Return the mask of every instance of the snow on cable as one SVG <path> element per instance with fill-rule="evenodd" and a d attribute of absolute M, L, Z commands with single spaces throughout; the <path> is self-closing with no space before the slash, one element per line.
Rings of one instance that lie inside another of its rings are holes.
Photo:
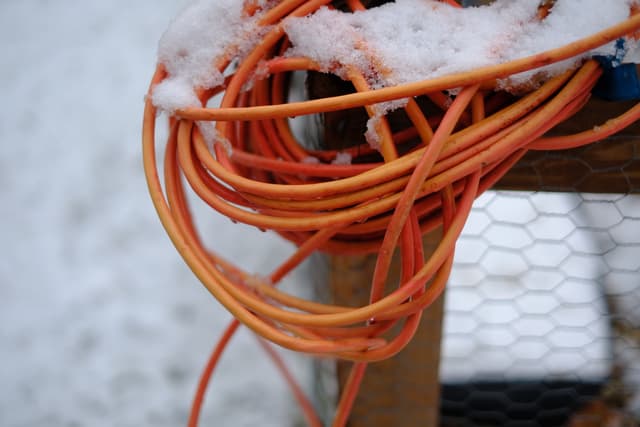
<path fill-rule="evenodd" d="M 373 88 L 403 84 L 502 63 L 565 45 L 628 19 L 633 0 L 557 0 L 550 14 L 543 21 L 537 18 L 538 0 L 498 0 L 488 6 L 456 8 L 434 0 L 397 0 L 376 8 L 350 13 L 324 7 L 309 16 L 285 19 L 282 24 L 292 44 L 285 55 L 307 57 L 317 62 L 323 70 L 345 77 L 345 71 L 351 66 L 363 73 Z M 265 0 L 255 2 L 258 12 L 252 16 L 244 15 L 244 0 L 196 0 L 177 17 L 161 39 L 158 58 L 170 76 L 153 90 L 153 102 L 160 109 L 171 112 L 181 108 L 199 105 L 194 89 L 219 87 L 224 81 L 223 74 L 213 65 L 243 57 L 257 42 L 266 29 L 259 27 L 259 17 L 276 3 Z M 545 67 L 545 78 L 574 65 L 581 57 Z M 511 77 L 506 87 L 516 86 L 531 79 L 536 70 Z M 587 55 L 614 55 L 616 44 L 610 43 Z"/>

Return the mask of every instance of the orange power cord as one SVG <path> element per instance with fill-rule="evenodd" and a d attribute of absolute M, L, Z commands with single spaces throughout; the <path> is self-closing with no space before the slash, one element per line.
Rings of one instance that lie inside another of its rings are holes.
<path fill-rule="evenodd" d="M 281 22 L 286 17 L 308 15 L 331 0 L 284 0 L 263 15 L 259 24 L 271 27 L 253 50 L 229 74 L 230 58 L 220 58 L 216 64 L 220 72 L 228 72 L 224 86 L 198 91 L 203 107 L 178 110 L 169 118 L 170 130 L 164 153 L 164 184 L 160 181 L 155 148 L 156 109 L 147 96 L 143 127 L 144 167 L 152 200 L 174 245 L 201 282 L 235 317 L 217 345 L 200 380 L 188 425 L 196 427 L 206 387 L 223 351 L 241 323 L 261 337 L 260 342 L 285 377 L 303 409 L 309 425 L 320 426 L 319 417 L 268 342 L 299 352 L 353 360 L 354 367 L 340 399 L 333 425 L 344 426 L 368 363 L 392 357 L 410 341 L 418 326 L 422 311 L 438 298 L 444 288 L 452 266 L 455 243 L 462 230 L 475 198 L 501 178 L 529 149 L 564 149 L 595 142 L 624 128 L 640 118 L 640 105 L 603 125 L 576 135 L 545 137 L 546 132 L 584 107 L 602 70 L 593 59 L 550 80 L 515 101 L 500 101 L 492 89 L 496 80 L 578 55 L 640 29 L 640 15 L 635 15 L 620 24 L 569 45 L 515 61 L 413 83 L 371 90 L 357 69 L 348 71 L 355 93 L 299 102 L 287 102 L 291 72 L 320 70 L 311 59 L 279 56 L 289 46 Z M 204 247 L 187 204 L 187 191 L 192 191 L 215 210 L 238 222 L 277 232 L 297 245 L 297 251 L 263 279 L 243 271 L 219 254 Z M 276 289 L 279 281 L 316 250 L 345 255 L 378 252 L 369 304 L 357 308 L 329 305 L 296 297 Z M 393 132 L 385 115 L 375 123 L 381 158 L 371 161 L 373 150 L 366 144 L 346 149 L 352 160 L 350 164 L 332 164 L 338 150 L 310 150 L 294 138 L 287 118 L 364 106 L 373 118 L 376 103 L 407 99 L 404 109 L 411 125 Z M 395 247 L 401 252 L 401 284 L 388 295 L 383 292 Z M 422 248 L 422 235 L 442 226 L 442 236 L 436 249 L 426 260 Z M 210 147 L 197 123 L 214 121 L 218 140 Z M 415 99 L 426 95 L 442 111 L 425 114 Z M 443 100 L 443 90 L 462 88 L 449 107 Z M 159 64 L 148 93 L 168 75 Z M 256 2 L 246 1 L 244 10 L 250 15 L 260 10 Z M 222 93 L 222 100 L 218 108 L 205 107 L 211 98 Z M 365 8 L 358 0 L 346 2 L 353 11 Z M 267 70 L 267 77 L 253 82 L 257 70 Z M 386 334 L 395 324 L 402 327 L 391 339 Z"/>

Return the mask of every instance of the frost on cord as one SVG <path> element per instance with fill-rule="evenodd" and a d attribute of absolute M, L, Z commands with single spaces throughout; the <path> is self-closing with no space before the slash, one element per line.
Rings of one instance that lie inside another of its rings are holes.
<path fill-rule="evenodd" d="M 335 158 L 332 162 L 332 164 L 337 165 L 351 165 L 352 159 L 352 157 L 350 153 L 346 152 L 338 152 Z"/>
<path fill-rule="evenodd" d="M 172 114 L 176 109 L 200 105 L 195 92 L 196 88 L 213 88 L 224 83 L 224 75 L 214 67 L 216 63 L 242 57 L 258 42 L 262 28 L 258 27 L 259 12 L 250 17 L 243 14 L 244 0 L 197 0 L 192 3 L 173 21 L 160 40 L 157 60 L 167 69 L 168 77 L 153 89 L 152 101 L 156 107 Z M 274 2 L 262 0 L 254 3 L 264 11 Z"/>
<path fill-rule="evenodd" d="M 262 286 L 272 286 L 273 284 L 272 280 L 268 276 L 264 276 L 257 274 L 256 274 L 245 277 L 244 282 L 245 285 L 252 289 L 258 289 Z"/>
<path fill-rule="evenodd" d="M 378 128 L 380 124 L 381 120 L 381 116 L 377 115 L 373 115 L 367 122 L 367 128 L 365 134 L 365 138 L 370 147 L 374 150 L 381 152 L 381 137 Z"/>
<path fill-rule="evenodd" d="M 435 0 L 398 0 L 375 8 L 349 13 L 323 7 L 309 16 L 285 19 L 283 26 L 293 46 L 284 55 L 307 57 L 317 62 L 323 70 L 346 78 L 351 68 L 363 73 L 372 89 L 417 81 L 501 63 L 565 45 L 616 24 L 628 18 L 633 0 L 557 0 L 550 14 L 542 21 L 537 18 L 538 2 L 530 0 L 497 0 L 490 6 L 455 8 Z M 199 105 L 194 88 L 210 88 L 223 84 L 224 76 L 213 64 L 240 59 L 250 51 L 267 29 L 259 27 L 258 21 L 264 12 L 279 3 L 275 0 L 195 0 L 172 23 L 159 42 L 158 60 L 168 71 L 168 77 L 153 90 L 152 97 L 155 106 L 170 113 L 180 108 Z M 540 80 L 562 71 L 581 59 L 577 58 L 543 68 L 545 76 L 540 76 L 540 70 L 516 75 L 503 83 L 506 87 L 519 85 L 528 80 Z M 589 55 L 611 55 L 615 53 L 615 45 L 610 43 Z M 246 16 L 243 11 L 244 4 L 255 6 L 259 11 L 253 16 Z M 628 43 L 628 51 L 637 57 L 637 43 Z"/>
<path fill-rule="evenodd" d="M 316 157 L 312 156 L 308 156 L 302 159 L 302 163 L 307 164 L 319 164 L 321 163 L 319 159 Z"/>
<path fill-rule="evenodd" d="M 322 8 L 311 16 L 287 19 L 284 27 L 293 45 L 287 56 L 306 56 L 318 62 L 325 70 L 344 75 L 351 66 L 360 70 L 374 87 L 389 86 L 423 80 L 497 64 L 524 57 L 562 46 L 628 19 L 631 0 L 557 0 L 550 15 L 542 22 L 536 17 L 539 2 L 530 0 L 497 0 L 492 5 L 459 9 L 434 0 L 398 0 L 370 10 L 348 13 Z M 545 77 L 552 76 L 575 64 L 580 58 L 545 67 Z M 529 80 L 535 73 L 523 73 L 505 82 L 506 87 L 516 86 Z M 615 52 L 614 44 L 610 43 L 589 55 L 609 55 Z M 372 73 L 372 68 L 380 70 L 380 74 Z"/>
<path fill-rule="evenodd" d="M 214 154 L 214 149 L 216 144 L 220 144 L 223 149 L 228 157 L 231 157 L 233 150 L 231 142 L 223 135 L 220 134 L 216 128 L 214 123 L 206 121 L 198 121 L 196 123 L 201 133 L 210 152 Z"/>
<path fill-rule="evenodd" d="M 370 147 L 379 152 L 381 148 L 381 140 L 379 128 L 382 119 L 387 113 L 406 106 L 408 102 L 408 98 L 400 98 L 402 99 L 378 103 L 371 106 L 373 113 L 367 122 L 367 129 L 365 133 L 365 138 Z"/>

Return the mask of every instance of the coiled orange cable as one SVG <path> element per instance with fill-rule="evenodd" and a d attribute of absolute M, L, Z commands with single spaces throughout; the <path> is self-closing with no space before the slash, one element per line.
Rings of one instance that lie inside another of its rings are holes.
<path fill-rule="evenodd" d="M 155 143 L 156 109 L 147 96 L 143 127 L 144 165 L 151 197 L 162 222 L 178 251 L 202 283 L 235 317 L 219 343 L 201 379 L 188 425 L 195 427 L 206 387 L 217 361 L 240 323 L 266 340 L 292 350 L 356 361 L 339 404 L 333 425 L 344 426 L 368 362 L 391 358 L 411 340 L 423 312 L 442 292 L 452 266 L 455 243 L 465 223 L 474 199 L 498 180 L 530 149 L 561 149 L 587 144 L 616 132 L 640 118 L 638 105 L 617 119 L 581 134 L 549 138 L 542 135 L 576 112 L 585 104 L 602 70 L 593 59 L 554 78 L 519 99 L 490 109 L 490 90 L 495 80 L 580 54 L 640 29 L 640 14 L 620 24 L 569 45 L 515 61 L 433 79 L 371 91 L 357 69 L 348 72 L 356 93 L 300 102 L 288 102 L 288 77 L 292 71 L 318 71 L 318 65 L 308 58 L 286 58 L 279 55 L 287 44 L 281 21 L 288 16 L 306 16 L 331 0 L 284 0 L 263 15 L 259 24 L 272 27 L 220 87 L 198 91 L 203 106 L 216 94 L 223 94 L 219 108 L 185 108 L 170 116 L 170 133 L 164 150 L 164 186 L 159 178 Z M 331 164 L 338 152 L 334 150 L 313 151 L 295 139 L 286 118 L 365 106 L 372 117 L 375 103 L 405 99 L 410 126 L 393 133 L 384 115 L 377 126 L 381 158 L 371 161 L 372 150 L 369 146 L 350 147 L 351 165 Z M 295 253 L 262 279 L 240 269 L 219 254 L 204 247 L 187 204 L 187 191 L 192 191 L 214 209 L 235 221 L 276 231 L 299 246 Z M 339 254 L 378 253 L 369 304 L 356 308 L 337 306 L 302 299 L 276 289 L 279 280 L 317 250 Z M 395 247 L 401 250 L 401 278 L 399 287 L 385 296 L 383 291 Z M 267 347 L 298 397 L 310 425 L 320 425 L 318 417 L 272 351 Z M 421 245 L 422 235 L 442 225 L 442 240 L 426 260 Z M 215 122 L 218 141 L 210 148 L 197 125 L 199 121 Z M 443 110 L 436 114 L 425 114 L 414 99 L 425 95 Z M 462 88 L 449 107 L 441 103 L 443 90 Z M 149 92 L 168 75 L 160 64 L 153 78 Z M 397 148 L 414 139 L 418 143 L 402 156 Z M 225 57 L 216 61 L 220 73 L 227 69 L 231 58 Z M 246 14 L 253 14 L 259 8 L 255 2 L 245 2 Z M 251 81 L 259 68 L 268 70 L 266 78 Z M 401 325 L 392 339 L 382 335 L 396 325 Z M 358 0 L 346 2 L 354 11 L 364 8 Z"/>

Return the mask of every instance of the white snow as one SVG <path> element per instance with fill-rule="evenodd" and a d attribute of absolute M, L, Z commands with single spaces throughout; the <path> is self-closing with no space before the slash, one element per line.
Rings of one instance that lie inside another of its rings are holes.
<path fill-rule="evenodd" d="M 233 0 L 197 0 L 188 5 L 173 21 L 160 40 L 158 51 L 158 61 L 166 67 L 169 77 L 156 88 L 153 93 L 154 104 L 169 112 L 186 107 L 199 105 L 194 92 L 196 88 L 211 88 L 221 85 L 224 80 L 223 74 L 214 66 L 216 62 L 241 57 L 254 45 L 261 30 L 257 24 L 261 12 L 249 17 L 243 15 L 243 1 Z M 269 7 L 265 0 L 258 2 L 264 12 Z"/>
<path fill-rule="evenodd" d="M 355 68 L 363 73 L 371 87 L 376 88 L 418 81 L 505 62 L 562 46 L 623 21 L 629 16 L 630 0 L 585 0 L 578 2 L 571 0 L 558 0 L 547 18 L 541 21 L 537 18 L 538 2 L 527 0 L 498 0 L 491 5 L 458 9 L 434 0 L 398 0 L 370 10 L 347 13 L 323 7 L 310 16 L 286 19 L 283 26 L 293 46 L 284 55 L 310 57 L 324 69 L 346 78 L 348 69 Z M 228 60 L 238 60 L 248 53 L 267 29 L 257 25 L 261 12 L 251 16 L 244 16 L 241 0 L 196 0 L 179 15 L 161 38 L 157 59 L 167 68 L 169 76 L 153 93 L 154 104 L 169 113 L 181 108 L 199 105 L 194 92 L 197 88 L 211 88 L 223 84 L 223 74 L 213 65 Z M 581 58 L 573 58 L 544 68 L 524 73 L 506 79 L 503 83 L 507 88 L 515 89 L 527 83 L 535 73 L 537 81 L 555 74 L 575 64 Z M 610 43 L 585 55 L 609 55 L 615 53 L 614 43 Z M 273 3 L 263 0 L 260 4 L 265 11 Z M 629 51 L 634 52 L 635 44 L 630 42 Z"/>
<path fill-rule="evenodd" d="M 320 160 L 316 157 L 312 156 L 308 156 L 302 159 L 302 163 L 309 164 L 319 164 L 320 162 Z"/>
<path fill-rule="evenodd" d="M 338 152 L 335 158 L 332 162 L 332 164 L 339 165 L 350 165 L 352 160 L 352 157 L 350 153 L 346 152 Z"/>
<path fill-rule="evenodd" d="M 326 70 L 343 75 L 348 67 L 355 67 L 364 73 L 372 86 L 377 87 L 413 82 L 509 61 L 561 46 L 623 21 L 629 16 L 629 0 L 586 0 L 578 2 L 570 0 L 558 0 L 547 18 L 541 22 L 536 17 L 538 2 L 526 0 L 499 0 L 489 6 L 458 9 L 434 0 L 398 0 L 376 8 L 351 14 L 324 8 L 307 17 L 286 19 L 285 28 L 293 46 L 287 54 L 291 56 L 306 56 L 315 60 Z M 615 50 L 610 44 L 590 54 L 612 54 Z M 571 62 L 545 69 L 550 75 L 566 68 Z"/>
<path fill-rule="evenodd" d="M 144 96 L 154 70 L 158 39 L 182 4 L 173 0 L 150 0 L 95 2 L 25 0 L 0 2 L 0 83 L 2 98 L 0 129 L 0 237 L 3 245 L 0 267 L 0 425 L 8 427 L 114 427 L 172 427 L 184 425 L 198 377 L 212 347 L 230 318 L 185 266 L 162 229 L 148 195 L 142 171 L 140 139 Z M 299 413 L 283 381 L 252 336 L 244 330 L 233 342 L 212 382 L 201 425 L 266 426 L 281 427 Z M 277 236 L 235 225 L 206 208 L 202 228 L 210 244 L 251 272 L 266 273 L 293 248 Z M 305 382 L 306 371 L 297 356 L 287 355 L 298 378 Z M 306 277 L 304 270 L 291 277 L 294 281 Z M 165 124 L 157 132 L 166 134 Z M 237 242 L 252 242 L 238 247 Z"/>
<path fill-rule="evenodd" d="M 201 105 L 199 100 L 194 90 L 194 86 L 186 78 L 168 78 L 154 88 L 152 95 L 152 100 L 155 106 L 162 106 L 162 109 L 168 113 L 172 113 L 181 108 L 197 106 Z"/>

